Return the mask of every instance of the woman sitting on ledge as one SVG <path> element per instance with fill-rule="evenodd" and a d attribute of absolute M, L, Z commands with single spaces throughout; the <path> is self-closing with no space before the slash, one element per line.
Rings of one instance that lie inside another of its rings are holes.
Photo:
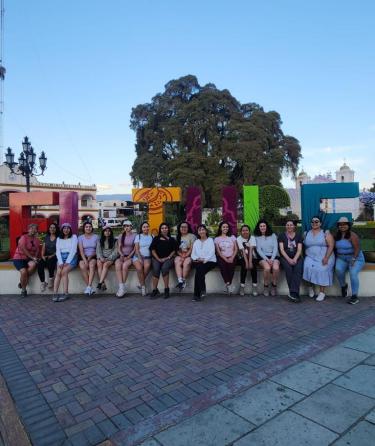
<path fill-rule="evenodd" d="M 16 250 L 13 259 L 13 264 L 20 273 L 20 279 L 19 288 L 21 288 L 21 297 L 27 297 L 27 288 L 29 277 L 35 272 L 39 258 L 40 248 L 40 242 L 37 236 L 38 228 L 37 224 L 30 224 L 28 227 L 28 233 L 21 236 L 18 242 Z"/>
<path fill-rule="evenodd" d="M 59 236 L 56 243 L 56 249 L 57 263 L 58 263 L 54 285 L 54 295 L 52 301 L 57 302 L 66 301 L 69 297 L 68 291 L 69 283 L 68 275 L 70 271 L 76 267 L 78 263 L 78 259 L 77 250 L 78 240 L 76 235 L 72 233 L 72 229 L 70 223 L 64 223 L 61 227 Z M 61 279 L 63 283 L 64 294 L 59 295 L 58 292 Z"/>
<path fill-rule="evenodd" d="M 213 239 L 209 237 L 208 229 L 203 224 L 198 226 L 197 230 L 198 238 L 193 245 L 191 257 L 194 263 L 196 272 L 195 274 L 194 289 L 194 296 L 193 301 L 201 301 L 206 293 L 205 275 L 216 266 L 215 245 Z"/>
<path fill-rule="evenodd" d="M 342 297 L 347 297 L 348 286 L 345 280 L 346 271 L 349 271 L 352 295 L 347 301 L 348 303 L 353 305 L 359 303 L 358 295 L 359 285 L 359 281 L 358 276 L 365 263 L 364 255 L 360 248 L 360 244 L 359 237 L 355 233 L 351 231 L 351 224 L 346 217 L 341 217 L 338 221 L 337 225 L 338 229 L 337 233 L 335 237 L 336 260 L 335 271 L 341 287 Z"/>
<path fill-rule="evenodd" d="M 102 229 L 100 238 L 97 242 L 96 251 L 97 263 L 99 279 L 99 282 L 96 288 L 101 291 L 106 291 L 107 288 L 105 283 L 105 279 L 108 273 L 109 269 L 114 263 L 118 255 L 117 250 L 116 241 L 114 237 L 113 232 L 110 226 L 104 226 Z"/>

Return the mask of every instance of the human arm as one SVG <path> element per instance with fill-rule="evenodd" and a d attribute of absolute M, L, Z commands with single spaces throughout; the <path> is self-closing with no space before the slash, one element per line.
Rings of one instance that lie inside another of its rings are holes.
<path fill-rule="evenodd" d="M 103 263 L 105 260 L 103 252 L 101 245 L 100 240 L 98 240 L 96 246 L 96 255 L 97 259 L 101 260 Z"/>
<path fill-rule="evenodd" d="M 329 231 L 326 231 L 325 236 L 325 238 L 327 246 L 327 250 L 325 255 L 322 260 L 323 265 L 329 264 L 328 263 L 329 259 L 332 253 L 333 253 L 335 242 L 334 244 L 334 239 L 332 235 Z"/>
<path fill-rule="evenodd" d="M 58 265 L 63 265 L 63 262 L 61 254 L 61 248 L 60 243 L 61 245 L 61 239 L 59 238 L 57 238 L 56 243 L 56 254 Z"/>
<path fill-rule="evenodd" d="M 353 246 L 354 251 L 352 261 L 353 264 L 356 261 L 360 251 L 360 242 L 359 238 L 356 233 L 351 232 L 351 239 L 350 239 Z"/>
<path fill-rule="evenodd" d="M 271 260 L 273 261 L 277 257 L 279 253 L 278 250 L 278 246 L 276 234 L 272 234 L 271 236 L 272 244 L 272 251 Z"/>

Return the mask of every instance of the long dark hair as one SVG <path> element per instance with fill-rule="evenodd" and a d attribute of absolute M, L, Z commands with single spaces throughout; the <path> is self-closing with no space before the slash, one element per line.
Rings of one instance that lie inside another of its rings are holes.
<path fill-rule="evenodd" d="M 267 236 L 271 236 L 273 233 L 273 231 L 271 227 L 268 222 L 264 219 L 260 219 L 262 220 L 259 220 L 254 230 L 254 235 L 257 236 L 262 236 L 262 234 L 260 230 L 260 224 L 262 224 L 262 223 L 266 225 L 266 231 L 264 235 Z"/>
<path fill-rule="evenodd" d="M 228 226 L 228 231 L 227 235 L 229 238 L 232 234 L 232 230 L 230 224 L 226 221 L 222 221 L 219 225 L 218 229 L 217 236 L 218 237 L 222 235 L 222 226 L 225 224 L 229 225 Z"/>
<path fill-rule="evenodd" d="M 145 224 L 149 225 L 148 221 L 144 221 L 140 224 L 139 229 L 139 230 L 138 234 L 142 234 L 143 233 L 142 228 L 144 224 Z"/>
<path fill-rule="evenodd" d="M 65 237 L 64 232 L 63 234 L 63 229 L 64 227 L 68 227 L 69 229 L 69 233 L 67 237 L 67 238 L 71 238 L 73 234 L 71 226 L 63 225 L 60 230 L 59 234 L 59 238 L 64 239 Z"/>
<path fill-rule="evenodd" d="M 51 223 L 48 227 L 47 231 L 47 235 L 51 236 L 50 227 L 53 225 L 54 226 L 56 230 L 55 232 L 55 236 L 56 238 L 59 237 L 60 231 L 58 225 L 55 223 Z"/>
<path fill-rule="evenodd" d="M 110 234 L 108 238 L 108 248 L 111 249 L 113 248 L 115 243 L 115 239 L 113 233 L 112 228 L 109 227 L 103 228 L 101 232 L 100 243 L 101 248 L 104 248 L 105 241 L 107 237 L 103 234 L 106 230 L 110 230 Z"/>
<path fill-rule="evenodd" d="M 249 239 L 250 241 L 251 233 L 251 229 L 249 225 L 245 224 L 243 224 L 240 228 L 240 234 L 242 238 L 242 230 L 243 228 L 247 228 L 249 231 Z"/>
<path fill-rule="evenodd" d="M 168 223 L 164 222 L 163 222 L 159 225 L 158 236 L 160 238 L 162 237 L 161 230 L 162 226 L 164 226 L 164 225 L 168 227 L 168 232 L 167 236 L 170 237 L 171 237 L 170 229 L 170 225 Z"/>
<path fill-rule="evenodd" d="M 187 221 L 183 221 L 179 223 L 177 227 L 177 241 L 179 245 L 181 241 L 181 230 L 180 232 L 181 225 L 186 224 L 188 227 L 188 233 L 193 233 L 191 226 Z"/>
<path fill-rule="evenodd" d="M 344 233 L 342 232 L 338 229 L 335 235 L 334 240 L 337 241 L 341 240 L 342 238 L 346 239 L 350 239 L 351 237 L 351 227 L 349 224 L 349 229 Z"/>

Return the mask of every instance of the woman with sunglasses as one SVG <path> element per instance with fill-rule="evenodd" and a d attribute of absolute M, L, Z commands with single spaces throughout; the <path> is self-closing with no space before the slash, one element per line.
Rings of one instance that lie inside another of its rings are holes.
<path fill-rule="evenodd" d="M 321 228 L 321 220 L 319 216 L 314 216 L 311 221 L 311 228 L 305 235 L 304 243 L 305 249 L 305 258 L 304 263 L 303 278 L 305 281 L 310 283 L 309 290 L 309 297 L 314 298 L 315 296 L 315 285 L 319 286 L 319 292 L 316 298 L 318 302 L 324 301 L 325 297 L 325 287 L 333 285 L 333 270 L 335 262 L 335 257 L 333 252 L 334 248 L 334 240 L 329 231 L 323 231 Z"/>
<path fill-rule="evenodd" d="M 360 248 L 360 241 L 358 235 L 351 230 L 351 226 L 352 226 L 347 217 L 341 217 L 337 224 L 338 230 L 335 237 L 336 260 L 335 271 L 341 287 L 342 297 L 347 297 L 348 285 L 345 280 L 346 272 L 349 271 L 352 295 L 346 302 L 353 305 L 359 303 L 358 295 L 359 285 L 359 273 L 365 265 L 365 259 L 363 253 Z"/>
<path fill-rule="evenodd" d="M 77 266 L 78 262 L 77 248 L 78 242 L 77 236 L 72 233 L 72 229 L 70 223 L 63 223 L 60 229 L 60 233 L 57 239 L 56 244 L 57 269 L 54 284 L 54 289 L 53 302 L 60 302 L 69 299 L 68 289 L 69 285 L 69 273 Z M 60 284 L 61 280 L 63 283 L 63 294 L 58 294 Z"/>
<path fill-rule="evenodd" d="M 150 271 L 151 265 L 151 257 L 150 246 L 152 242 L 153 238 L 150 234 L 150 228 L 148 222 L 144 221 L 141 225 L 138 233 L 135 239 L 135 254 L 133 257 L 133 264 L 136 269 L 141 289 L 141 295 L 146 297 L 146 290 L 145 281 Z"/>
<path fill-rule="evenodd" d="M 29 278 L 36 270 L 40 254 L 40 242 L 37 236 L 38 231 L 38 227 L 35 223 L 28 226 L 28 233 L 21 236 L 18 241 L 16 250 L 13 257 L 13 263 L 15 267 L 20 273 L 20 277 L 19 288 L 21 288 L 21 297 L 27 297 L 27 287 Z"/>
<path fill-rule="evenodd" d="M 118 283 L 118 290 L 116 294 L 117 298 L 123 298 L 127 292 L 126 287 L 126 283 L 128 275 L 128 270 L 132 263 L 132 259 L 135 252 L 135 239 L 136 235 L 132 231 L 132 224 L 130 220 L 125 220 L 123 223 L 123 230 L 122 234 L 118 237 L 117 244 L 118 257 L 115 263 L 116 275 Z"/>
<path fill-rule="evenodd" d="M 41 258 L 38 264 L 38 275 L 41 282 L 41 292 L 45 291 L 48 285 L 48 288 L 52 289 L 53 285 L 56 267 L 57 263 L 56 250 L 56 244 L 57 238 L 59 234 L 57 225 L 54 223 L 50 224 L 42 246 L 41 254 Z M 49 275 L 49 279 L 47 284 L 45 280 L 45 268 L 47 268 Z"/>
<path fill-rule="evenodd" d="M 97 266 L 98 268 L 99 282 L 96 288 L 101 291 L 106 291 L 107 289 L 105 282 L 105 279 L 108 273 L 109 269 L 114 263 L 118 256 L 116 243 L 111 226 L 104 226 L 102 229 L 100 238 L 97 242 L 96 250 Z"/>
<path fill-rule="evenodd" d="M 81 259 L 79 263 L 80 270 L 86 286 L 83 293 L 89 296 L 95 293 L 92 285 L 95 275 L 97 263 L 96 256 L 96 248 L 98 240 L 98 236 L 93 232 L 93 227 L 91 221 L 86 221 L 83 225 L 83 234 L 78 237 L 78 243 L 79 251 Z"/>
<path fill-rule="evenodd" d="M 180 290 L 184 289 L 186 286 L 186 280 L 188 276 L 191 269 L 192 260 L 191 255 L 192 250 L 196 237 L 193 233 L 191 227 L 189 223 L 183 220 L 177 227 L 177 243 L 178 247 L 177 254 L 174 261 L 176 274 L 178 281 L 176 288 Z"/>
<path fill-rule="evenodd" d="M 150 247 L 152 255 L 152 273 L 153 275 L 152 280 L 153 290 L 151 294 L 151 299 L 156 299 L 161 295 L 158 289 L 158 285 L 160 274 L 162 274 L 164 285 L 164 298 L 166 299 L 170 297 L 169 282 L 169 271 L 173 266 L 175 253 L 176 255 L 177 243 L 170 233 L 170 227 L 168 223 L 162 222 L 159 227 L 158 235 L 154 237 Z"/>

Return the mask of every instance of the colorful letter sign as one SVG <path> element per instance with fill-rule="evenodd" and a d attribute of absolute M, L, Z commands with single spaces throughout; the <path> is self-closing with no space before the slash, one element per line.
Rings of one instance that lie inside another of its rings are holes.
<path fill-rule="evenodd" d="M 132 194 L 133 202 L 145 202 L 148 206 L 148 220 L 152 234 L 154 235 L 158 233 L 159 226 L 164 220 L 164 203 L 169 202 L 181 202 L 181 189 L 178 187 L 155 187 L 153 188 L 132 189 Z"/>
<path fill-rule="evenodd" d="M 39 230 L 46 231 L 48 222 L 48 219 L 32 218 L 31 212 L 32 206 L 40 205 L 59 205 L 60 222 L 67 221 L 72 225 L 73 232 L 77 233 L 78 225 L 78 194 L 75 192 L 18 192 L 9 194 L 9 206 L 10 210 L 9 219 L 10 243 L 10 251 L 12 256 L 15 250 L 18 237 L 27 231 L 28 224 L 35 222 L 39 226 Z"/>
<path fill-rule="evenodd" d="M 315 214 L 321 217 L 323 229 L 327 229 L 332 228 L 340 217 L 345 216 L 351 219 L 351 213 L 326 213 L 320 210 L 320 203 L 321 199 L 348 198 L 355 198 L 359 196 L 359 183 L 355 182 L 349 183 L 335 183 L 313 184 L 308 184 L 302 185 L 301 192 L 301 204 L 303 228 L 305 230 L 309 230 L 311 226 L 310 223 L 311 219 Z"/>

